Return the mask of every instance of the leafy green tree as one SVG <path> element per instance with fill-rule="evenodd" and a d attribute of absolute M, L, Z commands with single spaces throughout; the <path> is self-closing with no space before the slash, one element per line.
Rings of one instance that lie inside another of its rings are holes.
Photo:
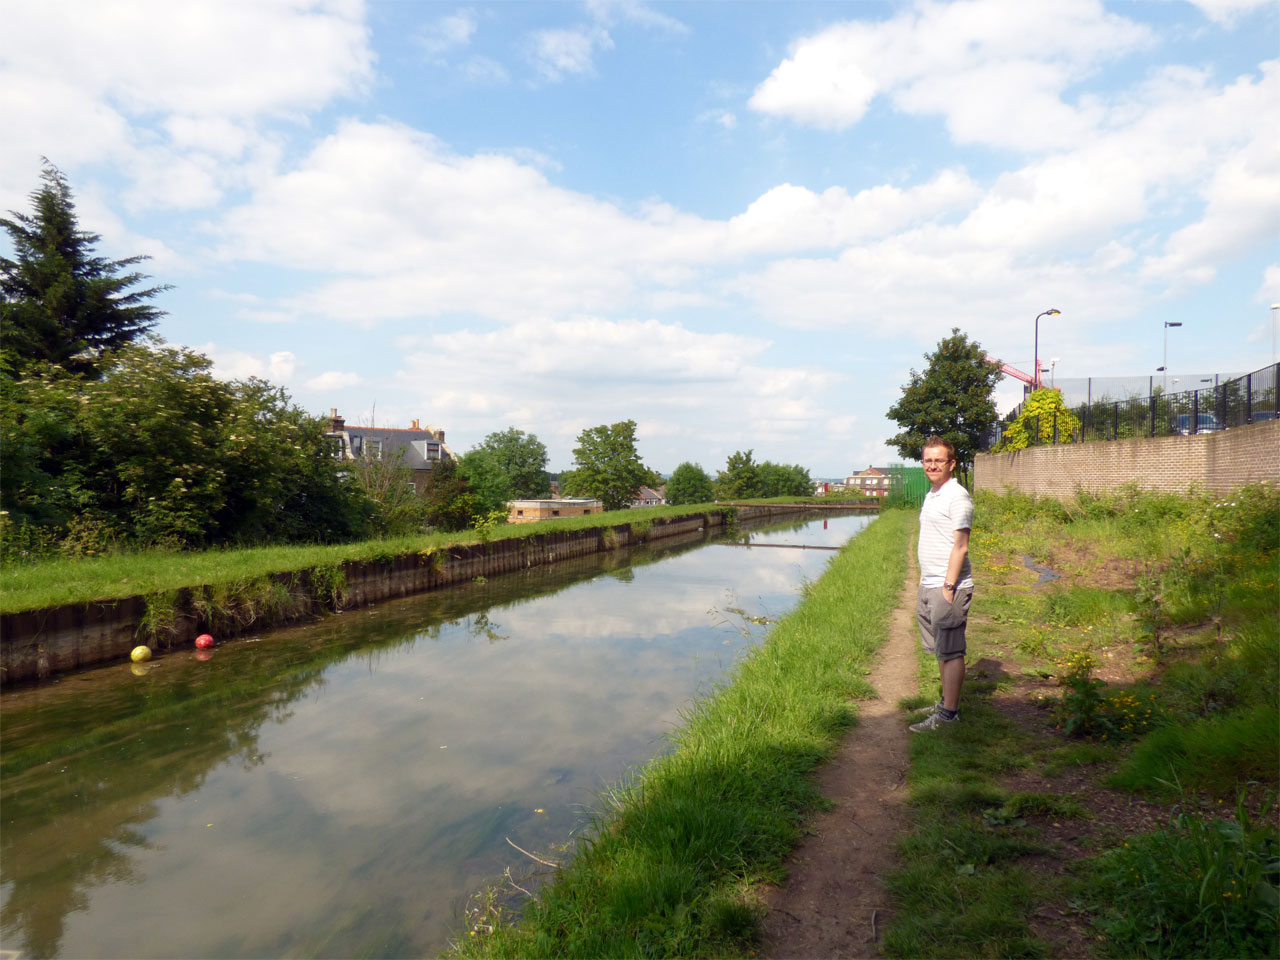
<path fill-rule="evenodd" d="M 626 420 L 586 429 L 577 437 L 579 446 L 574 449 L 575 467 L 562 478 L 564 492 L 574 496 L 587 496 L 601 500 L 606 510 L 625 508 L 635 497 L 641 486 L 652 480 L 652 472 L 642 464 L 635 447 L 635 420 Z"/>
<path fill-rule="evenodd" d="M 457 464 L 458 472 L 466 483 L 468 489 L 475 499 L 475 509 L 482 518 L 498 511 L 505 511 L 505 504 L 515 498 L 511 477 L 491 450 L 482 444 L 460 457 Z"/>
<path fill-rule="evenodd" d="M 937 435 L 951 442 L 956 448 L 958 465 L 962 474 L 967 474 L 984 438 L 997 423 L 997 414 L 991 394 L 1001 375 L 998 364 L 987 360 L 981 346 L 953 327 L 952 335 L 939 341 L 936 351 L 923 355 L 929 364 L 923 373 L 911 370 L 909 383 L 901 389 L 903 396 L 886 414 L 904 429 L 888 441 L 906 459 L 919 459 L 925 442 L 930 436 Z"/>
<path fill-rule="evenodd" d="M 790 496 L 794 497 L 811 496 L 813 492 L 813 483 L 806 468 L 799 465 L 782 465 L 766 461 L 757 468 L 757 497 L 773 497 Z"/>
<path fill-rule="evenodd" d="M 714 496 L 711 479 L 701 466 L 687 461 L 677 466 L 668 479 L 665 488 L 665 499 L 668 504 L 677 505 L 712 502 Z"/>
<path fill-rule="evenodd" d="M 753 461 L 753 450 L 737 451 L 728 457 L 725 469 L 717 474 L 714 489 L 717 498 L 723 500 L 749 499 L 759 496 L 759 486 L 758 465 Z"/>
<path fill-rule="evenodd" d="M 89 541 L 196 546 L 212 544 L 342 540 L 366 534 L 377 508 L 356 484 L 347 481 L 324 438 L 324 423 L 290 404 L 284 392 L 259 380 L 228 383 L 213 378 L 207 357 L 177 348 L 131 346 L 104 358 L 101 379 L 85 380 L 46 362 L 31 364 L 22 380 L 0 378 L 5 401 L 0 420 L 6 469 L 0 476 L 0 502 L 17 526 L 41 528 L 58 541 L 78 543 L 77 552 L 89 552 Z"/>
<path fill-rule="evenodd" d="M 112 260 L 94 254 L 99 235 L 79 230 L 70 188 L 63 174 L 47 160 L 41 178 L 44 184 L 30 195 L 34 212 L 27 214 L 11 211 L 12 219 L 0 218 L 15 251 L 15 260 L 0 256 L 0 365 L 12 373 L 34 361 L 48 361 L 74 372 L 96 375 L 102 353 L 122 348 L 147 333 L 164 313 L 148 302 L 168 286 L 138 287 L 148 278 L 132 269 L 144 256 Z"/>
<path fill-rule="evenodd" d="M 10 531 L 28 528 L 55 531 L 63 527 L 85 506 L 83 487 L 87 449 L 79 420 L 83 406 L 81 399 L 84 381 L 51 364 L 39 362 L 32 364 L 22 380 L 0 374 L 0 504 L 6 512 Z"/>
<path fill-rule="evenodd" d="M 1055 419 L 1060 443 L 1071 443 L 1074 431 L 1080 427 L 1080 420 L 1072 411 L 1065 407 L 1061 393 L 1055 389 L 1043 388 L 1033 392 L 1027 400 L 1020 414 L 1005 431 L 1002 440 L 996 447 L 995 451 L 1010 451 L 1024 449 L 1029 446 L 1053 442 Z"/>
<path fill-rule="evenodd" d="M 457 462 L 449 458 L 443 458 L 433 466 L 424 493 L 427 503 L 427 515 L 429 523 L 437 529 L 452 532 L 464 530 L 473 523 L 479 514 L 476 497 L 468 488 L 467 482 L 460 472 Z"/>
<path fill-rule="evenodd" d="M 492 463 L 508 477 L 510 490 L 504 499 L 534 499 L 548 496 L 550 489 L 550 479 L 546 469 L 548 458 L 546 447 L 532 434 L 527 434 L 513 426 L 505 430 L 490 433 L 475 449 L 488 455 Z"/>

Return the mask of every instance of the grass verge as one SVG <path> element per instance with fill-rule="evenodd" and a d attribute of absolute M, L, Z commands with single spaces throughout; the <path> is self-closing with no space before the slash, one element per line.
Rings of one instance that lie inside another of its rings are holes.
<path fill-rule="evenodd" d="M 874 653 L 882 644 L 905 570 L 905 547 L 916 517 L 903 511 L 886 511 L 835 558 L 822 578 L 809 586 L 801 604 L 774 626 L 764 644 L 752 652 L 714 694 L 694 705 L 672 737 L 673 749 L 609 792 L 589 837 L 517 918 L 493 906 L 470 913 L 471 925 L 455 946 L 464 957 L 678 957 L 744 955 L 752 944 L 760 916 L 748 892 L 751 883 L 778 878 L 784 858 L 797 841 L 805 815 L 822 804 L 808 774 L 833 752 L 842 732 L 855 721 L 851 699 L 871 693 L 865 675 Z"/>
<path fill-rule="evenodd" d="M 978 496 L 972 555 L 978 587 L 970 620 L 968 660 L 988 676 L 965 686 L 962 724 L 913 738 L 910 781 L 916 822 L 902 846 L 903 866 L 891 883 L 901 902 L 885 943 L 891 956 L 1280 957 L 1280 834 L 1273 800 L 1280 781 L 1280 626 L 1275 615 L 1280 544 L 1280 492 L 1256 486 L 1219 500 L 1194 491 L 1179 497 L 1126 490 L 1108 497 L 1084 496 L 1066 504 L 1017 496 Z M 922 693 L 906 706 L 923 706 L 937 699 L 936 666 L 922 665 Z M 1022 561 L 1052 568 L 1060 579 L 1042 584 Z"/>
<path fill-rule="evenodd" d="M 720 508 L 713 504 L 649 507 L 581 517 L 556 518 L 533 523 L 504 525 L 487 532 L 438 533 L 336 545 L 304 545 L 181 552 L 154 550 L 127 552 L 101 557 L 5 565 L 0 583 L 0 614 L 149 594 L 160 594 L 182 588 L 249 581 L 280 573 L 335 566 L 350 561 L 386 561 L 401 555 L 442 550 L 452 546 L 578 530 L 595 529 L 701 514 Z"/>

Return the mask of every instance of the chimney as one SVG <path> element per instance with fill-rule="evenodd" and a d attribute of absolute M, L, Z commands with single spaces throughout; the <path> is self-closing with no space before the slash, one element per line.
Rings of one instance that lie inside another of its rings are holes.
<path fill-rule="evenodd" d="M 420 429 L 419 423 L 419 419 L 416 418 L 412 420 L 412 424 L 411 429 L 418 430 Z"/>
<path fill-rule="evenodd" d="M 443 430 L 435 430 L 435 438 L 438 443 L 443 443 L 445 439 L 445 434 Z"/>
<path fill-rule="evenodd" d="M 330 433 L 339 433 L 343 432 L 345 425 L 345 419 L 337 414 L 337 408 L 330 408 Z"/>

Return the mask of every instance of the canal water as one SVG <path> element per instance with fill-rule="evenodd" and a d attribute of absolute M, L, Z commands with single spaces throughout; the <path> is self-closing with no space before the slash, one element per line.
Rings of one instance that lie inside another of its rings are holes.
<path fill-rule="evenodd" d="M 42 687 L 6 692 L 0 700 L 0 947 L 24 957 L 408 957 L 436 954 L 461 930 L 468 894 L 497 881 L 535 885 L 545 868 L 514 847 L 551 861 L 584 829 L 601 790 L 665 749 L 665 737 L 694 698 L 707 693 L 823 570 L 833 553 L 812 547 L 839 547 L 871 521 L 866 515 L 834 517 L 727 535 L 699 535 L 454 587 L 220 645 L 207 661 L 188 651 L 169 653 L 146 670 L 117 665 L 72 675 Z"/>

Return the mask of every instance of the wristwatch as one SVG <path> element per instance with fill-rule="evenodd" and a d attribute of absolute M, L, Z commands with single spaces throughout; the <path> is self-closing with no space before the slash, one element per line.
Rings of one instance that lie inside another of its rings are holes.
<path fill-rule="evenodd" d="M 950 590 L 954 592 L 956 590 L 956 586 L 954 583 L 950 583 L 944 582 L 943 587 L 944 590 Z"/>

